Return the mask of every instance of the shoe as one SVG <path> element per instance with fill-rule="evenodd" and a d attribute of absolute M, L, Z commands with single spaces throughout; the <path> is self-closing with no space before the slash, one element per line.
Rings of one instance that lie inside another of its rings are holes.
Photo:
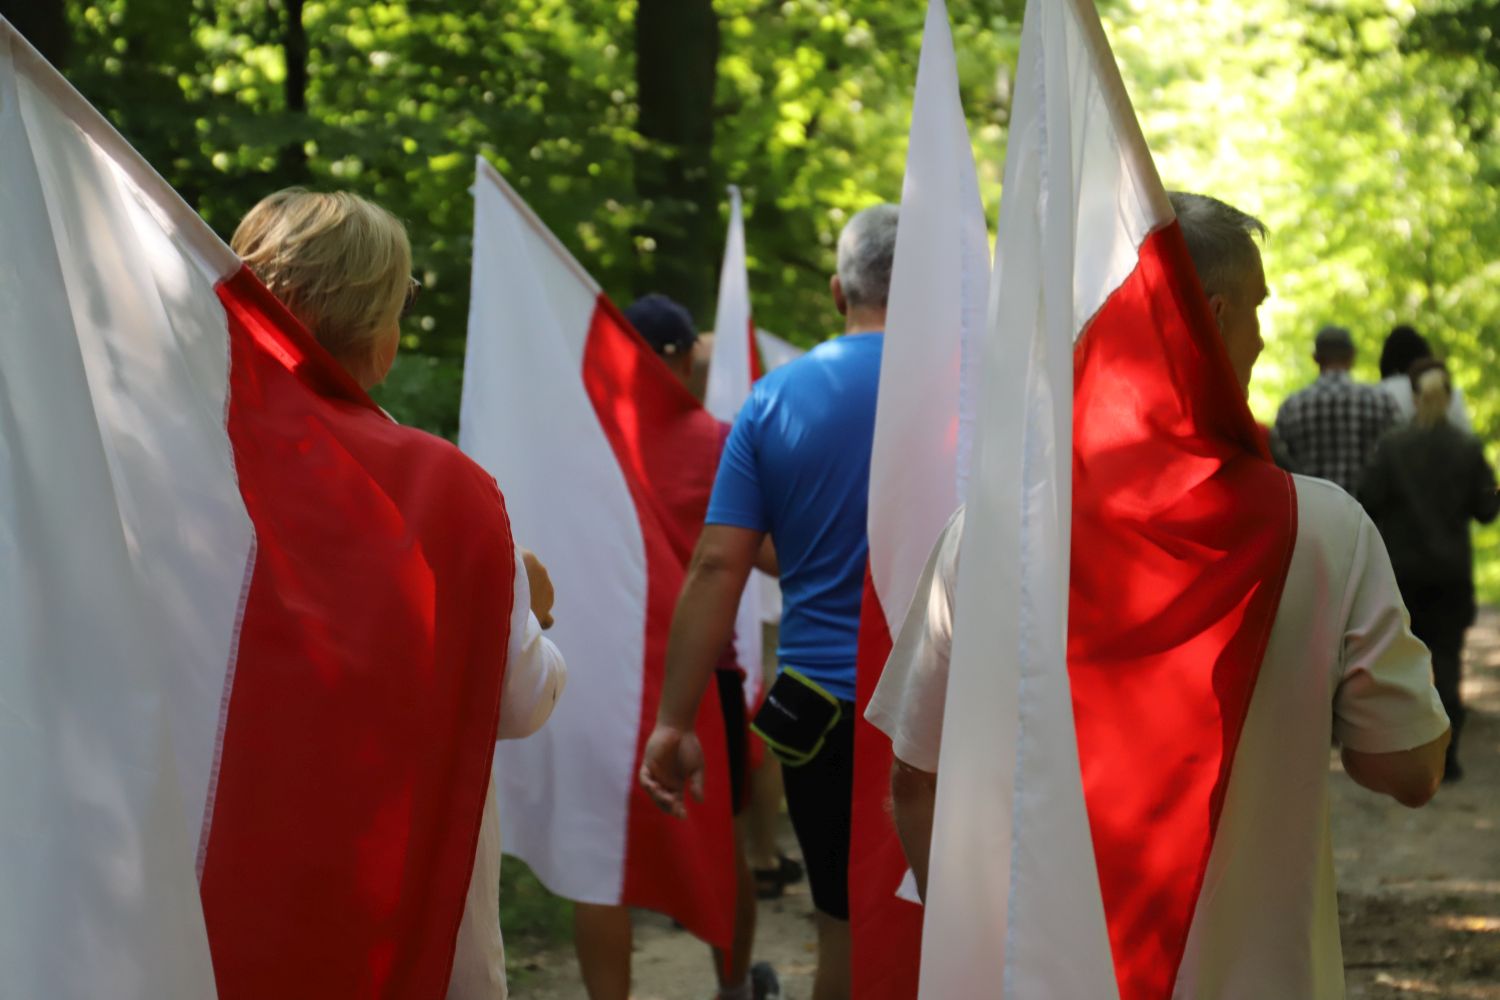
<path fill-rule="evenodd" d="M 753 870 L 757 898 L 761 900 L 773 900 L 782 896 L 786 886 L 800 881 L 804 876 L 803 866 L 795 860 L 780 854 L 776 867 Z"/>
<path fill-rule="evenodd" d="M 755 962 L 751 967 L 750 972 L 753 1000 L 779 1000 L 782 996 L 779 978 L 772 965 L 765 961 Z"/>

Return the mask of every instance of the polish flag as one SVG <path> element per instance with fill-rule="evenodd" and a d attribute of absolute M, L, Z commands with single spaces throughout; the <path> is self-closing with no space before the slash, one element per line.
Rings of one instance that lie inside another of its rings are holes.
<path fill-rule="evenodd" d="M 959 570 L 955 627 L 924 932 L 920 995 L 933 1000 L 1003 993 L 1014 1000 L 1065 997 L 1167 1000 L 1176 982 L 1237 745 L 1296 535 L 1291 480 L 1268 462 L 1090 0 L 1031 0 L 1025 14 L 999 226 L 994 313 L 983 351 L 973 469 Z"/>
<path fill-rule="evenodd" d="M 41 998 L 435 998 L 445 992 L 474 861 L 495 738 L 515 566 L 507 519 L 495 482 L 449 444 L 392 422 L 110 126 L 0 18 L 0 314 L 0 797 L 0 996 Z"/>
<path fill-rule="evenodd" d="M 741 196 L 738 187 L 730 186 L 730 218 L 721 270 L 712 349 L 704 406 L 711 415 L 726 424 L 732 424 L 760 373 L 750 303 Z M 758 707 L 762 676 L 762 598 L 766 588 L 780 586 L 760 571 L 753 571 L 743 591 L 735 625 L 736 658 L 745 673 L 745 695 L 748 706 Z"/>
<path fill-rule="evenodd" d="M 554 640 L 569 661 L 570 689 L 543 730 L 522 741 L 507 741 L 497 750 L 495 770 L 504 850 L 526 862 L 550 891 L 575 901 L 646 908 L 669 914 L 702 939 L 726 948 L 732 936 L 733 842 L 725 737 L 718 699 L 704 698 L 696 726 L 705 754 L 705 799 L 688 801 L 686 822 L 655 808 L 637 780 L 643 748 L 656 720 L 670 620 L 707 507 L 723 437 L 721 425 L 697 403 L 603 294 L 599 286 L 496 171 L 481 158 L 477 168 L 472 292 L 459 444 L 483 466 L 512 485 L 507 499 L 516 535 L 547 564 L 556 590 Z"/>
<path fill-rule="evenodd" d="M 773 371 L 804 355 L 806 351 L 781 337 L 762 329 L 755 330 L 756 341 L 760 350 L 760 355 L 764 358 L 766 372 Z"/>
<path fill-rule="evenodd" d="M 849 883 L 855 996 L 877 1000 L 911 1000 L 916 994 L 922 915 L 888 808 L 892 754 L 890 740 L 863 717 L 892 647 L 891 622 L 902 622 L 935 539 L 958 506 L 960 387 L 965 340 L 977 337 L 984 321 L 990 266 L 989 241 L 959 85 L 949 22 L 944 0 L 930 0 L 918 70 L 886 325 L 871 466 L 868 518 L 869 566 L 863 600 L 858 651 L 854 788 Z"/>

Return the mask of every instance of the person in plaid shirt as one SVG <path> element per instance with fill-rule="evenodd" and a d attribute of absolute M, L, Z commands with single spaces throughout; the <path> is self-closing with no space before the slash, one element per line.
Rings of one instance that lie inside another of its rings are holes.
<path fill-rule="evenodd" d="M 1290 396 L 1279 409 L 1274 429 L 1283 463 L 1292 471 L 1332 481 L 1353 495 L 1379 438 L 1400 421 L 1400 412 L 1394 400 L 1378 386 L 1355 383 L 1350 373 L 1355 357 L 1355 348 L 1349 330 L 1339 326 L 1326 326 L 1316 334 L 1314 357 L 1321 371 L 1316 383 Z"/>

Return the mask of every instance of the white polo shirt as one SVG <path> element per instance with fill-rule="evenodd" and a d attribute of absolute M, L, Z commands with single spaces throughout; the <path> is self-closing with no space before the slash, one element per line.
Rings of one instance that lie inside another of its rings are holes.
<path fill-rule="evenodd" d="M 1323 1000 L 1345 995 L 1329 822 L 1329 748 L 1336 741 L 1358 752 L 1379 753 L 1410 749 L 1437 739 L 1449 725 L 1431 680 L 1430 655 L 1413 635 L 1384 546 L 1374 526 L 1357 502 L 1331 482 L 1295 476 L 1299 523 L 1290 568 L 1234 762 L 1224 806 L 1174 994 L 1175 1000 Z M 924 771 L 938 770 L 963 513 L 957 513 L 939 538 L 865 716 L 888 735 L 897 758 Z"/>
<path fill-rule="evenodd" d="M 501 839 L 494 784 L 491 780 L 484 809 L 476 859 L 457 940 L 447 1000 L 506 1000 L 505 958 L 499 918 Z M 520 739 L 537 731 L 549 717 L 566 683 L 566 666 L 556 646 L 543 635 L 539 622 L 531 611 L 528 579 L 518 550 L 516 560 L 508 655 L 502 691 L 497 739 Z"/>

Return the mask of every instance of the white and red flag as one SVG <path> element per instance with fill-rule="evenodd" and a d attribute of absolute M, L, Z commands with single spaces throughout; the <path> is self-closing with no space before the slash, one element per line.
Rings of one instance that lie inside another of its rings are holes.
<path fill-rule="evenodd" d="M 669 914 L 706 941 L 727 948 L 732 933 L 733 839 L 723 719 L 716 698 L 704 698 L 696 726 L 705 754 L 705 797 L 688 801 L 686 822 L 656 809 L 637 780 L 642 751 L 657 716 L 668 631 L 687 563 L 701 530 L 724 432 L 622 317 L 597 284 L 493 168 L 481 159 L 477 166 L 471 308 L 461 418 L 460 445 L 487 469 L 513 483 L 506 497 L 517 536 L 547 564 L 557 593 L 553 639 L 568 658 L 571 688 L 544 730 L 529 738 L 502 744 L 495 758 L 503 849 L 526 862 L 551 891 L 576 901 L 647 908 Z"/>
<path fill-rule="evenodd" d="M 748 274 L 741 195 L 738 188 L 731 185 L 729 223 L 718 291 L 713 344 L 704 403 L 709 413 L 725 424 L 731 424 L 751 392 L 752 383 L 761 375 L 749 295 Z M 764 594 L 779 585 L 759 571 L 752 571 L 743 592 L 735 624 L 735 654 L 745 673 L 745 693 L 748 706 L 758 706 L 762 677 L 762 629 Z"/>
<path fill-rule="evenodd" d="M 995 307 L 983 349 L 972 474 L 958 576 L 952 667 L 946 706 L 923 942 L 921 996 L 935 1000 L 996 993 L 1016 999 L 1071 997 L 1167 1000 L 1176 983 L 1244 719 L 1285 577 L 1296 521 L 1291 481 L 1267 460 L 1091 0 L 1031 0 L 1024 21 L 996 251 Z"/>
<path fill-rule="evenodd" d="M 931 548 L 959 502 L 960 390 L 965 341 L 979 337 L 984 322 L 990 266 L 989 241 L 959 85 L 950 27 L 944 0 L 930 0 L 918 70 L 887 315 L 871 465 L 868 517 L 869 566 L 862 607 L 858 653 L 854 791 L 849 885 L 855 995 L 876 1000 L 910 1000 L 916 995 L 922 914 L 911 892 L 901 892 L 908 870 L 888 809 L 892 756 L 890 740 L 862 717 L 893 645 L 889 623 L 903 621 Z"/>
<path fill-rule="evenodd" d="M 512 594 L 513 547 L 495 483 L 450 445 L 392 422 L 113 129 L 0 18 L 0 419 L 0 995 L 20 998 L 429 998 L 442 995 L 449 978 L 489 784 Z"/>

